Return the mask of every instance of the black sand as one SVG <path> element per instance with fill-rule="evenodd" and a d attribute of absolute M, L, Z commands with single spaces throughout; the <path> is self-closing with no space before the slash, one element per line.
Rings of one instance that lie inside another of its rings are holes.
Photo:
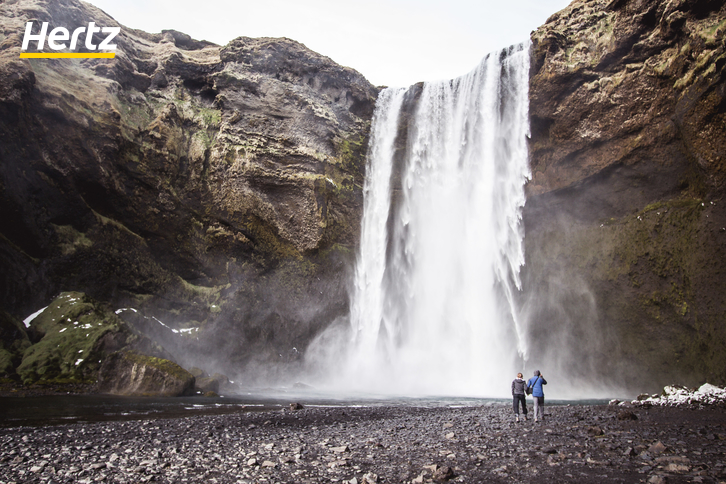
<path fill-rule="evenodd" d="M 598 406 L 549 406 L 545 423 L 515 422 L 508 406 L 465 408 L 343 407 L 240 413 L 154 420 L 120 421 L 0 429 L 0 483 L 123 483 L 152 482 L 173 483 L 196 482 L 214 483 L 433 482 L 589 482 L 714 483 L 726 481 L 726 410 L 719 408 L 693 409 Z"/>

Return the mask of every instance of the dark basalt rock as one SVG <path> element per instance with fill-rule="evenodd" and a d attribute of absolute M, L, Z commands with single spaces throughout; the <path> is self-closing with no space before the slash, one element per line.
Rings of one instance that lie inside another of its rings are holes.
<path fill-rule="evenodd" d="M 72 60 L 18 59 L 26 21 L 34 20 L 74 29 L 93 21 L 102 26 L 118 26 L 117 22 L 93 6 L 74 0 L 17 1 L 0 5 L 0 28 L 4 33 L 0 55 L 0 235 L 0 307 L 18 319 L 44 306 L 61 291 L 80 291 L 113 307 L 137 309 L 120 314 L 151 339 L 161 342 L 185 367 L 210 365 L 237 370 L 253 363 L 279 362 L 295 348 L 302 349 L 319 330 L 347 311 L 346 283 L 360 226 L 366 146 L 377 90 L 358 73 L 287 39 L 236 39 L 224 48 L 175 31 L 150 34 L 122 26 L 115 59 Z M 297 364 L 297 358 L 284 358 L 283 365 Z"/>
<path fill-rule="evenodd" d="M 174 397 L 194 394 L 195 377 L 175 363 L 165 359 L 146 356 L 130 351 L 115 352 L 105 359 L 99 371 L 97 390 L 102 393 L 107 393 L 130 396 L 151 396 Z"/>
<path fill-rule="evenodd" d="M 533 33 L 530 91 L 531 140 L 529 144 L 532 178 L 526 188 L 528 197 L 524 212 L 526 263 L 523 270 L 522 319 L 532 344 L 530 364 L 549 367 L 575 384 L 591 385 L 594 374 L 598 385 L 654 391 L 674 381 L 694 387 L 706 381 L 726 385 L 722 369 L 726 364 L 726 238 L 726 206 L 721 205 L 726 179 L 726 38 L 723 34 L 726 9 L 722 2 L 684 2 L 577 0 Z"/>

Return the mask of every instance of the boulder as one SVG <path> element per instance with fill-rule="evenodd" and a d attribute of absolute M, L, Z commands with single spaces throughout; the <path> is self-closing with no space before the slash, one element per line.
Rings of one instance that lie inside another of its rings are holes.
<path fill-rule="evenodd" d="M 197 367 L 193 367 L 188 370 L 197 380 L 197 385 L 199 381 L 199 379 L 204 378 L 209 376 L 205 371 Z"/>
<path fill-rule="evenodd" d="M 64 292 L 56 298 L 29 323 L 28 331 L 37 343 L 31 345 L 27 344 L 20 363 L 16 369 L 17 373 L 25 384 L 42 383 L 95 383 L 98 370 L 106 355 L 138 341 L 142 339 L 113 313 L 85 294 L 77 292 Z"/>
<path fill-rule="evenodd" d="M 22 323 L 4 311 L 0 310 L 0 378 L 16 377 L 15 368 L 21 361 L 23 352 L 30 344 L 28 336 Z"/>
<path fill-rule="evenodd" d="M 195 377 L 190 373 L 177 364 L 169 360 L 140 354 L 133 351 L 121 351 L 112 354 L 104 361 L 99 372 L 97 388 L 99 392 L 130 396 L 173 396 L 194 395 Z"/>
<path fill-rule="evenodd" d="M 207 376 L 204 372 L 202 374 L 206 376 L 196 377 L 196 391 L 205 394 L 209 392 L 219 393 L 220 391 L 224 391 L 225 387 L 229 385 L 229 380 L 225 375 L 218 373 L 213 374 L 212 376 Z"/>

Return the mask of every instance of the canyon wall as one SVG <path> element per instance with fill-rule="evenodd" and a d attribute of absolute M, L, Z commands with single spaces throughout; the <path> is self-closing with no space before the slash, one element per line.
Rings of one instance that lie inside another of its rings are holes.
<path fill-rule="evenodd" d="M 116 59 L 18 59 L 26 21 L 50 22 L 50 27 L 119 26 L 101 10 L 76 0 L 20 0 L 0 3 L 0 312 L 3 327 L 2 368 L 12 373 L 33 341 L 18 321 L 49 303 L 61 291 L 78 291 L 96 299 L 141 335 L 160 343 L 182 366 L 265 377 L 297 367 L 306 346 L 321 330 L 348 313 L 348 290 L 359 238 L 368 136 L 378 90 L 352 69 L 345 68 L 291 40 L 239 38 L 222 47 L 173 31 L 151 34 L 121 26 Z M 726 7 L 716 0 L 577 0 L 532 34 L 529 150 L 532 171 L 524 213 L 526 262 L 519 302 L 531 353 L 526 367 L 537 366 L 545 373 L 612 390 L 657 390 L 667 383 L 726 383 L 726 209 L 723 197 L 726 175 Z M 402 141 L 422 86 L 411 89 L 401 123 Z M 399 184 L 400 155 L 392 184 Z"/>
<path fill-rule="evenodd" d="M 726 383 L 723 369 L 726 365 L 726 202 L 723 198 L 726 170 L 726 9 L 721 1 L 577 0 L 532 34 L 530 97 L 531 137 L 529 148 L 532 176 L 527 188 L 523 313 L 535 346 L 531 363 L 579 377 L 580 381 L 618 388 L 659 390 L 664 384 Z"/>
<path fill-rule="evenodd" d="M 359 234 L 367 139 L 378 90 L 357 73 L 288 39 L 239 37 L 222 47 L 173 31 L 150 34 L 122 26 L 114 59 L 18 59 L 26 22 L 49 22 L 49 31 L 55 27 L 119 26 L 117 22 L 92 5 L 73 0 L 21 1 L 0 3 L 0 231 L 0 307 L 20 319 L 42 307 L 61 291 L 80 291 L 116 309 L 133 308 L 120 314 L 146 335 L 162 343 L 180 363 L 230 371 L 259 362 L 295 360 L 316 331 L 347 311 L 347 283 Z M 96 45 L 106 34 L 95 34 Z"/>

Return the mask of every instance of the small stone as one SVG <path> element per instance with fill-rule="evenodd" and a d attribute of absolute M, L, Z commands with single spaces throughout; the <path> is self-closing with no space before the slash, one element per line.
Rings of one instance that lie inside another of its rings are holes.
<path fill-rule="evenodd" d="M 597 426 L 593 426 L 588 428 L 588 434 L 591 436 L 599 436 L 604 435 L 604 431 L 599 427 Z"/>
<path fill-rule="evenodd" d="M 648 452 L 652 454 L 659 454 L 665 452 L 667 448 L 666 447 L 662 442 L 659 441 L 652 445 L 648 448 Z"/>
<path fill-rule="evenodd" d="M 454 438 L 455 434 L 454 432 L 450 432 L 445 435 L 445 438 L 449 440 Z"/>
<path fill-rule="evenodd" d="M 687 465 L 675 463 L 670 463 L 664 468 L 668 472 L 678 472 L 676 473 L 688 472 L 691 468 Z"/>
<path fill-rule="evenodd" d="M 349 451 L 349 449 L 347 445 L 342 445 L 344 446 L 334 447 L 333 447 L 329 450 L 331 450 L 336 453 L 343 453 Z"/>
<path fill-rule="evenodd" d="M 617 419 L 620 420 L 636 420 L 638 419 L 637 415 L 633 412 L 629 410 L 623 410 L 617 413 Z"/>
<path fill-rule="evenodd" d="M 271 461 L 267 460 L 266 460 L 260 465 L 264 468 L 273 468 L 277 466 L 277 464 Z"/>
<path fill-rule="evenodd" d="M 361 484 L 377 484 L 379 477 L 375 474 L 371 472 L 365 474 L 362 478 Z"/>
<path fill-rule="evenodd" d="M 298 410 L 302 410 L 304 408 L 302 404 L 298 403 L 290 403 L 290 410 L 294 411 Z"/>
<path fill-rule="evenodd" d="M 439 481 L 444 481 L 452 479 L 456 476 L 452 468 L 448 466 L 442 466 L 436 470 L 433 475 L 433 479 Z"/>
<path fill-rule="evenodd" d="M 665 484 L 668 482 L 667 481 L 665 476 L 657 475 L 653 475 L 648 479 L 647 483 L 650 484 Z"/>

